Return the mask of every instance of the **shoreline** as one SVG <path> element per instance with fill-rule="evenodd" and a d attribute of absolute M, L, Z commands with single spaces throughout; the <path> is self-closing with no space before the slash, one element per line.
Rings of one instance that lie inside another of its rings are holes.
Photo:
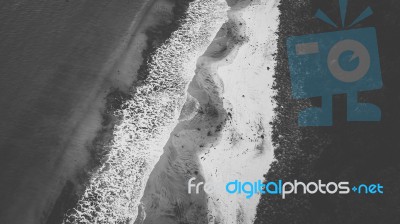
<path fill-rule="evenodd" d="M 113 87 L 109 87 L 110 83 L 101 89 L 109 89 L 108 94 L 104 96 L 104 108 L 101 114 L 101 126 L 89 147 L 90 159 L 87 165 L 77 173 L 77 178 L 71 181 L 67 180 L 65 185 L 54 205 L 46 223 L 50 224 L 57 223 L 61 223 L 69 210 L 76 206 L 77 202 L 84 192 L 84 185 L 86 185 L 91 177 L 91 173 L 95 172 L 103 164 L 104 160 L 107 156 L 109 145 L 113 138 L 114 125 L 118 124 L 120 118 L 114 116 L 113 113 L 121 108 L 124 102 L 131 98 L 129 92 L 132 87 L 136 86 L 140 78 L 138 78 L 139 70 L 145 64 L 146 58 L 150 57 L 153 52 L 147 52 L 149 39 L 157 39 L 157 37 L 153 37 L 146 34 L 146 30 L 150 29 L 160 23 L 157 13 L 154 9 L 157 4 L 165 4 L 166 0 L 151 0 L 145 4 L 144 9 L 141 9 L 138 15 L 139 19 L 133 23 L 126 35 L 129 39 L 126 44 L 122 44 L 119 55 L 110 69 L 110 74 L 114 73 L 118 75 L 118 80 L 112 79 Z"/>
<path fill-rule="evenodd" d="M 146 82 L 147 75 L 153 54 L 155 53 L 159 45 L 169 39 L 172 33 L 180 27 L 180 21 L 186 13 L 186 9 L 181 8 L 188 4 L 178 0 L 176 2 L 176 6 L 171 7 L 173 14 L 173 18 L 170 23 L 165 24 L 166 21 L 158 21 L 162 23 L 153 23 L 140 31 L 146 34 L 146 39 L 145 39 L 147 46 L 141 53 L 143 58 L 143 63 L 141 63 L 137 73 L 137 78 L 134 82 L 133 86 L 129 87 L 131 93 L 127 94 L 117 89 L 112 93 L 114 93 L 107 102 L 111 107 L 103 117 L 103 121 L 109 121 L 104 123 L 109 125 L 108 129 L 104 131 L 101 135 L 97 137 L 97 141 L 101 142 L 101 144 L 96 144 L 101 146 L 93 153 L 94 160 L 98 162 L 94 163 L 96 168 L 91 172 L 96 172 L 108 158 L 108 153 L 104 153 L 103 149 L 109 146 L 109 142 L 113 139 L 112 133 L 115 125 L 120 123 L 121 119 L 112 115 L 116 111 L 120 110 L 122 105 L 127 101 L 131 100 L 135 97 L 136 89 Z M 148 10 L 148 13 L 157 2 L 168 2 L 163 0 L 159 0 L 154 2 Z M 66 209 L 70 211 L 64 218 L 67 217 L 74 216 L 70 209 Z M 122 58 L 129 54 L 129 50 L 126 50 Z M 81 197 L 81 195 L 77 197 L 71 197 L 71 201 Z M 104 141 L 104 136 L 109 136 L 108 140 Z M 86 179 L 90 180 L 92 178 L 88 176 Z M 158 30 L 162 31 L 161 36 Z M 123 61 L 118 64 L 124 64 L 124 61 Z M 151 17 L 153 15 L 147 15 Z M 146 21 L 146 18 L 142 19 Z M 127 58 L 123 59 L 127 61 Z M 162 26 L 163 24 L 167 27 Z M 132 44 L 133 40 L 130 41 Z"/>
<path fill-rule="evenodd" d="M 268 122 L 272 117 L 272 106 L 263 107 L 257 104 L 262 100 L 269 102 L 266 98 L 271 97 L 264 89 L 268 84 L 272 84 L 272 71 L 267 71 L 267 64 L 272 67 L 273 60 L 271 55 L 274 51 L 273 40 L 273 32 L 256 32 L 258 24 L 263 24 L 265 19 L 262 12 L 269 9 L 275 9 L 271 15 L 275 15 L 277 9 L 270 5 L 251 5 L 250 1 L 239 2 L 235 4 L 228 1 L 228 14 L 224 23 L 203 54 L 197 59 L 195 75 L 189 84 L 187 91 L 188 98 L 180 114 L 179 121 L 171 133 L 168 141 L 164 147 L 164 152 L 151 173 L 142 199 L 141 209 L 145 211 L 136 223 L 249 223 L 254 218 L 258 196 L 251 200 L 228 197 L 223 190 L 208 194 L 202 191 L 198 194 L 187 195 L 187 181 L 192 177 L 196 177 L 196 182 L 205 182 L 221 184 L 229 178 L 261 178 L 264 172 L 257 168 L 272 160 Z M 268 56 L 269 62 L 254 60 L 254 53 L 264 60 L 264 54 Z M 266 45 L 265 51 L 257 47 L 259 41 Z M 252 68 L 253 64 L 258 69 Z"/>

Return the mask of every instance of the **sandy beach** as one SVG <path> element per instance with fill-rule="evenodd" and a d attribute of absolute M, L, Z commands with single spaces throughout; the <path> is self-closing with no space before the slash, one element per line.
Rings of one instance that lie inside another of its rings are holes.
<path fill-rule="evenodd" d="M 273 112 L 272 93 L 268 90 L 272 83 L 274 61 L 272 56 L 276 49 L 276 37 L 273 31 L 277 29 L 276 19 L 279 13 L 275 2 L 262 1 L 257 3 L 243 2 L 230 2 L 226 15 L 227 19 L 205 51 L 197 60 L 195 75 L 187 88 L 187 100 L 180 113 L 179 122 L 171 133 L 170 137 L 164 148 L 164 152 L 151 174 L 142 201 L 144 216 L 137 218 L 143 223 L 252 223 L 256 213 L 259 196 L 255 196 L 251 199 L 227 194 L 224 187 L 225 183 L 237 179 L 245 181 L 261 179 L 273 158 L 269 123 L 272 119 Z M 205 182 L 213 185 L 215 189 L 212 194 L 202 191 L 198 194 L 188 194 L 188 180 L 193 177 L 197 178 L 194 183 Z"/>

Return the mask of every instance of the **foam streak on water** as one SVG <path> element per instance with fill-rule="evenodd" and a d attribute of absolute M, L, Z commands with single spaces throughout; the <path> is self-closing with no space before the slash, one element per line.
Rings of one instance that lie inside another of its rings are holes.
<path fill-rule="evenodd" d="M 121 110 L 116 111 L 116 116 L 121 118 L 120 123 L 114 128 L 114 139 L 111 144 L 111 149 L 106 161 L 99 170 L 93 173 L 87 188 L 78 203 L 77 207 L 73 209 L 65 219 L 63 223 L 132 223 L 137 215 L 137 211 L 149 174 L 158 160 L 173 128 L 178 120 L 179 113 L 186 99 L 186 91 L 188 83 L 193 77 L 196 66 L 196 60 L 202 54 L 226 19 L 226 2 L 221 0 L 199 0 L 191 3 L 187 13 L 187 17 L 182 23 L 181 28 L 174 32 L 169 40 L 156 51 L 153 62 L 150 66 L 150 73 L 146 81 L 138 88 L 132 99 L 125 103 Z"/>

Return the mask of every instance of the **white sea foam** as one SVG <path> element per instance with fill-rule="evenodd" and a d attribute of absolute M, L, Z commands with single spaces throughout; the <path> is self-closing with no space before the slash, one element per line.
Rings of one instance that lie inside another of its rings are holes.
<path fill-rule="evenodd" d="M 112 223 L 133 222 L 137 216 L 138 208 L 149 174 L 158 160 L 173 128 L 178 121 L 179 113 L 186 99 L 186 91 L 188 83 L 193 78 L 197 59 L 204 51 L 226 19 L 226 3 L 222 0 L 198 0 L 190 3 L 186 18 L 179 29 L 173 33 L 170 39 L 156 51 L 153 57 L 154 61 L 150 65 L 150 73 L 144 84 L 137 88 L 132 100 L 126 102 L 121 110 L 116 111 L 116 116 L 121 118 L 121 122 L 114 128 L 114 138 L 110 147 L 110 152 L 105 162 L 98 171 L 94 172 L 87 187 L 76 208 L 64 219 L 64 223 Z"/>

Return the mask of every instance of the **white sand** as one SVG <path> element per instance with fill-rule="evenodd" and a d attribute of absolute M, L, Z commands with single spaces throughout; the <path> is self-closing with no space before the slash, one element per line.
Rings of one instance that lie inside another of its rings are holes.
<path fill-rule="evenodd" d="M 271 144 L 269 123 L 273 116 L 272 90 L 274 61 L 272 55 L 276 50 L 276 36 L 278 9 L 272 2 L 260 1 L 249 6 L 238 4 L 229 11 L 229 22 L 223 25 L 205 53 L 197 59 L 196 73 L 188 89 L 188 99 L 181 113 L 180 121 L 171 134 L 169 141 L 165 146 L 163 155 L 152 172 L 146 187 L 142 201 L 145 214 L 144 223 L 248 223 L 252 223 L 260 195 L 246 200 L 244 195 L 229 195 L 224 188 L 226 183 L 237 179 L 243 182 L 262 180 L 273 158 L 273 152 Z M 199 195 L 187 193 L 187 181 L 192 177 L 197 177 L 197 181 L 204 181 L 217 187 L 215 191 L 208 195 L 202 191 Z M 218 131 L 218 126 L 222 127 L 222 131 Z"/>
<path fill-rule="evenodd" d="M 217 63 L 217 73 L 223 84 L 224 108 L 232 113 L 232 118 L 223 129 L 219 144 L 215 145 L 205 154 L 201 154 L 205 159 L 201 161 L 206 182 L 213 183 L 221 187 L 210 196 L 209 205 L 212 217 L 216 217 L 210 223 L 250 223 L 252 223 L 260 195 L 256 195 L 247 200 L 244 195 L 229 195 L 224 188 L 225 184 L 236 179 L 243 182 L 263 180 L 263 176 L 267 171 L 273 158 L 273 150 L 270 137 L 271 129 L 269 123 L 273 117 L 272 87 L 275 62 L 272 55 L 276 50 L 276 43 L 277 37 L 274 33 L 277 31 L 279 11 L 275 2 L 264 0 L 241 9 L 231 9 L 230 15 L 237 25 L 243 24 L 242 34 L 249 40 L 234 51 L 223 60 Z M 264 138 L 259 137 L 264 134 Z"/>

